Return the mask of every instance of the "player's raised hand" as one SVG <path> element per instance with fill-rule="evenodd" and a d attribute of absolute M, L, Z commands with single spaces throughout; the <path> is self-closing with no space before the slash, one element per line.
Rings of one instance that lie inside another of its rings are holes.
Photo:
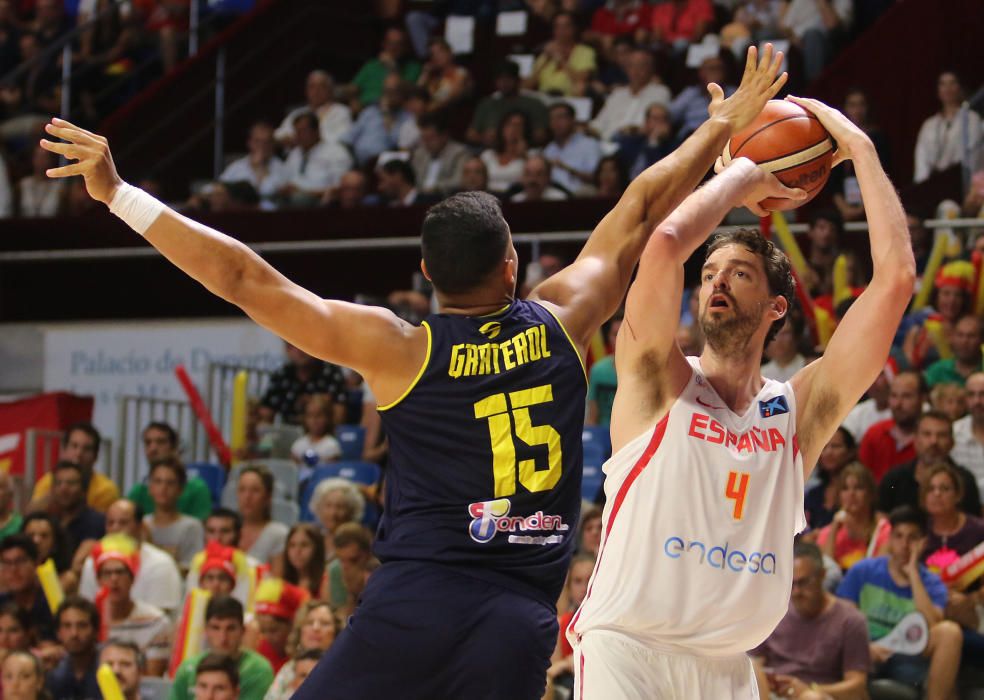
<path fill-rule="evenodd" d="M 41 147 L 75 162 L 64 166 L 48 169 L 45 174 L 52 178 L 61 178 L 81 175 L 84 179 L 87 191 L 92 198 L 103 203 L 109 204 L 122 181 L 117 172 L 106 138 L 76 126 L 65 120 L 55 118 L 44 128 L 48 134 L 64 141 L 60 142 L 43 139 L 40 142 Z"/>
<path fill-rule="evenodd" d="M 851 159 L 858 153 L 859 149 L 872 146 L 870 138 L 865 132 L 840 111 L 814 99 L 790 96 L 785 99 L 802 107 L 815 115 L 837 144 L 837 149 L 833 156 L 832 166 Z"/>
<path fill-rule="evenodd" d="M 804 190 L 797 188 L 790 188 L 785 185 L 774 175 L 762 169 L 746 158 L 741 157 L 734 160 L 727 166 L 723 166 L 719 172 L 734 168 L 737 164 L 742 171 L 749 188 L 742 200 L 741 205 L 747 208 L 758 217 L 768 216 L 770 212 L 762 208 L 759 203 L 768 198 L 783 198 L 799 201 L 805 199 L 808 195 Z"/>
<path fill-rule="evenodd" d="M 711 117 L 725 119 L 731 124 L 733 131 L 739 131 L 750 123 L 762 110 L 767 102 L 777 95 L 789 77 L 786 72 L 778 73 L 783 61 L 783 52 L 774 52 L 772 44 L 766 44 L 760 58 L 756 46 L 749 46 L 744 71 L 740 85 L 730 97 L 725 98 L 722 87 L 712 82 L 707 87 L 711 100 L 708 110 Z"/>

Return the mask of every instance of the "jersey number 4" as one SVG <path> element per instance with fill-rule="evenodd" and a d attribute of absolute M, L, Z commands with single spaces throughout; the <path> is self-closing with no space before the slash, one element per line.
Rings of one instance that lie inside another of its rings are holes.
<path fill-rule="evenodd" d="M 559 433 L 550 425 L 532 426 L 529 407 L 554 401 L 550 384 L 527 389 L 493 395 L 474 403 L 474 414 L 476 419 L 487 419 L 493 456 L 494 498 L 508 497 L 516 492 L 517 472 L 519 481 L 530 492 L 551 490 L 560 479 L 562 461 L 561 438 Z M 548 470 L 537 470 L 535 460 L 528 459 L 517 462 L 514 436 L 530 446 L 546 445 L 548 450 Z"/>
<path fill-rule="evenodd" d="M 725 493 L 726 498 L 734 501 L 733 516 L 734 520 L 742 520 L 748 484 L 750 476 L 747 472 L 730 471 L 728 477 Z"/>

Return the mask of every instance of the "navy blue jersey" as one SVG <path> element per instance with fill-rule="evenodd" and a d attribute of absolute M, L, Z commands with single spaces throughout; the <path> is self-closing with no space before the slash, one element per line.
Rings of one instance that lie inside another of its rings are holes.
<path fill-rule="evenodd" d="M 418 378 L 401 400 L 380 409 L 390 452 L 385 511 L 377 533 L 376 552 L 381 561 L 411 560 L 439 563 L 534 596 L 554 606 L 567 573 L 579 511 L 586 382 L 582 361 L 562 325 L 546 308 L 534 302 L 516 301 L 499 313 L 481 318 L 435 313 L 422 322 L 429 332 L 429 354 Z"/>

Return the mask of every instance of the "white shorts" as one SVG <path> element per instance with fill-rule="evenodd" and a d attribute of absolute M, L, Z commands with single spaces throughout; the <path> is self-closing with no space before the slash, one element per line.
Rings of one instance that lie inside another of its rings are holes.
<path fill-rule="evenodd" d="M 717 658 L 651 650 L 624 635 L 607 631 L 592 631 L 585 634 L 574 648 L 575 683 L 573 700 L 759 700 L 758 689 L 751 660 L 745 655 Z"/>

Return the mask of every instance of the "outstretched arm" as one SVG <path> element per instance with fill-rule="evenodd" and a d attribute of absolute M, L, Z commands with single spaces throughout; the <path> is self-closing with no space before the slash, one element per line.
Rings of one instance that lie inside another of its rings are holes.
<path fill-rule="evenodd" d="M 867 215 L 873 271 L 872 280 L 839 324 L 821 358 L 802 370 L 793 379 L 799 413 L 797 431 L 805 467 L 808 471 L 816 462 L 822 447 L 882 370 L 898 325 L 911 298 L 915 279 L 915 265 L 904 212 L 895 189 L 881 166 L 873 145 L 867 135 L 837 110 L 811 99 L 788 98 L 815 114 L 838 144 L 835 164 L 847 159 L 853 161 Z"/>
<path fill-rule="evenodd" d="M 774 54 L 771 45 L 767 45 L 760 59 L 754 46 L 749 48 L 741 85 L 731 97 L 725 100 L 721 87 L 713 83 L 707 86 L 712 97 L 709 109 L 710 118 L 674 152 L 645 171 L 631 183 L 615 207 L 597 226 L 575 262 L 534 289 L 530 297 L 553 305 L 576 342 L 585 348 L 599 326 L 615 312 L 625 296 L 633 270 L 653 230 L 699 183 L 711 167 L 730 136 L 751 122 L 761 111 L 767 101 L 776 95 L 786 81 L 786 74 L 778 75 L 783 53 Z"/>
<path fill-rule="evenodd" d="M 402 379 L 413 376 L 423 361 L 426 339 L 420 342 L 416 330 L 387 310 L 323 299 L 287 279 L 243 243 L 153 202 L 163 208 L 142 235 L 169 260 L 216 295 L 239 307 L 258 323 L 314 357 L 353 368 L 374 384 L 381 401 L 399 396 Z M 118 175 L 106 139 L 59 119 L 46 126 L 47 133 L 68 143 L 41 140 L 43 148 L 78 162 L 47 171 L 50 178 L 83 175 L 89 196 L 108 205 L 128 188 Z M 397 386 L 390 388 L 386 380 L 392 375 Z M 386 368 L 386 376 L 378 382 L 381 368 Z"/>

